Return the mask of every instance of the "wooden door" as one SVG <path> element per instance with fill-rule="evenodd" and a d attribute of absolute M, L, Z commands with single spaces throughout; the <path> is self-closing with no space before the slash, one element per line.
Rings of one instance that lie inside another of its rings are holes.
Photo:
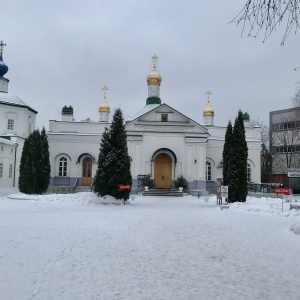
<path fill-rule="evenodd" d="M 84 187 L 85 186 L 91 185 L 92 173 L 92 159 L 90 157 L 86 157 L 83 159 L 82 166 L 82 178 L 81 183 Z"/>
<path fill-rule="evenodd" d="M 172 161 L 171 157 L 167 154 L 166 153 L 162 153 L 156 156 L 155 162 L 154 169 L 155 167 L 154 174 L 154 180 L 155 188 L 171 188 L 172 186 Z"/>

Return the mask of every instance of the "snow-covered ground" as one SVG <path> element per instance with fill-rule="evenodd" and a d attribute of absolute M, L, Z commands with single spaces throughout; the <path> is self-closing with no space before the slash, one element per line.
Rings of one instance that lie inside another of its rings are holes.
<path fill-rule="evenodd" d="M 203 197 L 166 198 L 137 196 L 131 205 L 101 205 L 98 197 L 92 193 L 82 193 L 66 195 L 27 196 L 19 193 L 11 195 L 9 199 L 5 194 L 16 191 L 0 190 L 0 299 L 10 300 L 50 300 L 137 299 L 165 300 L 170 299 L 194 300 L 203 299 L 300 299 L 300 211 L 289 210 L 289 203 L 283 202 L 283 213 L 281 199 L 259 198 L 248 197 L 247 202 L 231 204 L 229 209 L 220 210 L 216 203 L 216 197 L 210 197 L 206 203 Z"/>

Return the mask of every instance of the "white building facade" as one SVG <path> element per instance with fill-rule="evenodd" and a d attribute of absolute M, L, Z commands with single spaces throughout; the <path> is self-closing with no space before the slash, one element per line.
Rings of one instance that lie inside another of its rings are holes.
<path fill-rule="evenodd" d="M 207 92 L 208 100 L 207 107 L 203 110 L 204 124 L 203 126 L 166 104 L 161 104 L 160 93 L 161 77 L 157 70 L 157 56 L 153 55 L 152 70 L 147 78 L 148 88 L 148 96 L 145 107 L 132 119 L 126 122 L 127 141 L 129 154 L 131 158 L 131 169 L 133 180 L 133 189 L 139 188 L 139 176 L 150 174 L 154 181 L 156 188 L 172 188 L 174 179 L 181 174 L 189 181 L 189 190 L 214 190 L 213 184 L 217 177 L 222 177 L 222 156 L 226 127 L 219 127 L 214 125 L 214 111 L 210 105 L 210 98 L 211 92 Z M 109 118 L 110 108 L 106 100 L 107 87 L 104 87 L 104 100 L 99 109 L 99 122 L 73 122 L 73 107 L 64 107 L 62 111 L 62 121 L 50 120 L 48 135 L 51 169 L 51 185 L 91 185 L 97 166 L 101 138 L 105 127 L 110 128 Z M 245 118 L 246 137 L 248 148 L 248 181 L 260 183 L 260 153 L 261 149 L 260 128 L 248 128 L 249 119 Z"/>
<path fill-rule="evenodd" d="M 19 168 L 20 160 L 25 139 L 26 139 L 31 132 L 35 129 L 36 117 L 37 112 L 16 96 L 8 93 L 8 86 L 9 80 L 3 77 L 7 73 L 8 69 L 7 65 L 3 61 L 3 48 L 5 45 L 1 40 L 0 45 L 0 187 L 3 186 L 7 187 L 18 186 Z"/>

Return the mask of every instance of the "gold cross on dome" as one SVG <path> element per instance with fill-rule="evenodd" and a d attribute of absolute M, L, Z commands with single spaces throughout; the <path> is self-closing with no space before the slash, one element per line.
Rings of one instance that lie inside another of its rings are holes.
<path fill-rule="evenodd" d="M 156 70 L 156 65 L 158 58 L 158 57 L 155 53 L 152 57 L 153 63 L 153 70 L 157 71 Z"/>
<path fill-rule="evenodd" d="M 109 87 L 105 86 L 101 89 L 104 91 L 104 103 L 106 103 L 106 94 L 108 90 L 108 88 Z"/>
<path fill-rule="evenodd" d="M 155 53 L 152 57 L 154 63 L 156 63 L 158 59 L 158 57 Z"/>
<path fill-rule="evenodd" d="M 208 98 L 208 102 L 210 102 L 210 97 L 212 94 L 212 92 L 208 90 L 205 94 L 206 94 Z"/>
<path fill-rule="evenodd" d="M 6 47 L 6 45 L 1 39 L 0 44 L 0 55 L 4 54 L 3 53 L 3 49 L 5 45 Z"/>

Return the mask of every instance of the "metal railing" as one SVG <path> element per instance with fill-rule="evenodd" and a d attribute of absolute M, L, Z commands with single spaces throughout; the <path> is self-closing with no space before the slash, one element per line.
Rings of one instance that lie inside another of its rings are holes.
<path fill-rule="evenodd" d="M 91 180 L 91 193 L 93 191 L 93 187 L 94 179 L 93 177 Z"/>
<path fill-rule="evenodd" d="M 78 186 L 79 178 L 77 178 L 74 184 L 73 189 L 74 194 L 77 186 Z"/>
<path fill-rule="evenodd" d="M 263 193 L 261 194 L 268 193 L 274 193 L 274 189 L 278 187 L 283 187 L 283 184 L 275 183 L 248 183 L 248 192 L 255 193 Z"/>

